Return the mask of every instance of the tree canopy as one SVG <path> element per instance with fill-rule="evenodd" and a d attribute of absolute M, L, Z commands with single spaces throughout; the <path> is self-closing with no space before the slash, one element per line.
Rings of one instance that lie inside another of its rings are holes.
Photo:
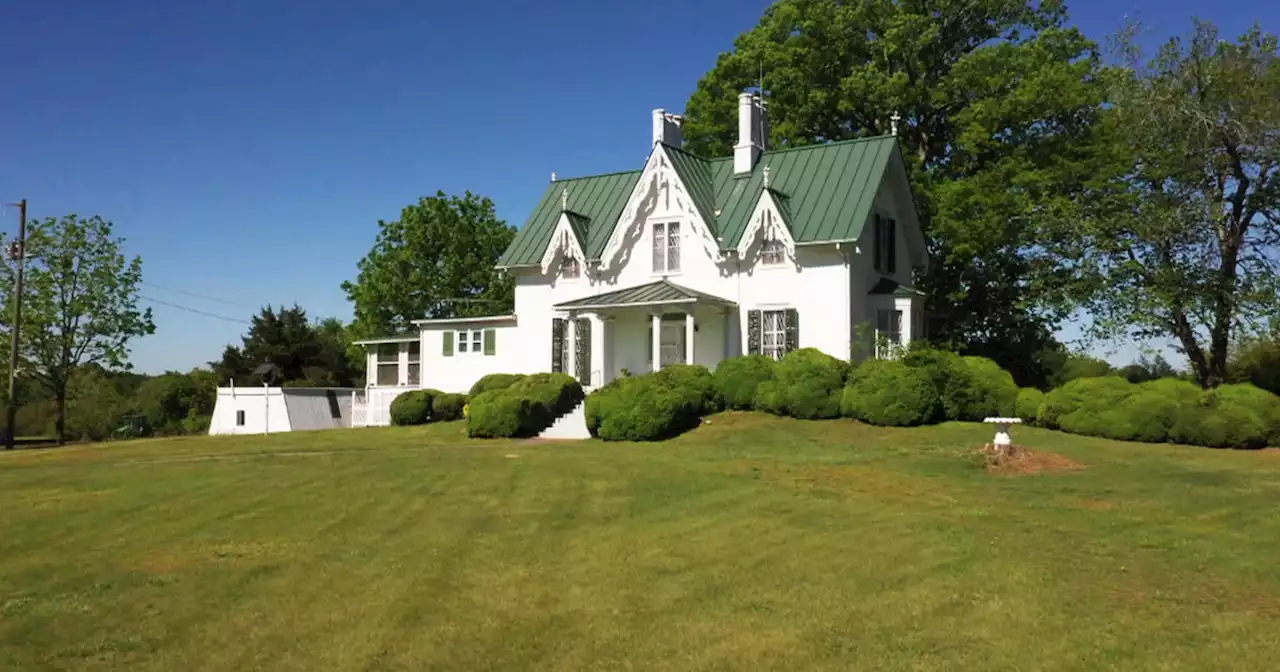
<path fill-rule="evenodd" d="M 355 309 L 354 332 L 363 337 L 401 333 L 411 328 L 412 319 L 481 316 L 510 312 L 513 304 L 513 282 L 493 267 L 514 236 L 514 230 L 496 217 L 492 200 L 467 192 L 461 197 L 439 193 L 404 208 L 398 221 L 378 221 L 379 230 L 371 251 L 358 263 L 358 277 L 341 285 Z"/>
<path fill-rule="evenodd" d="M 69 215 L 60 219 L 48 218 L 29 224 L 25 247 L 25 277 L 19 357 L 22 375 L 31 378 L 54 399 L 56 410 L 55 432 L 60 443 L 65 437 L 68 388 L 77 367 L 95 365 L 109 369 L 128 369 L 129 343 L 137 337 L 155 332 L 150 309 L 138 309 L 138 286 L 141 281 L 142 263 L 139 257 L 128 259 L 121 253 L 122 239 L 113 236 L 113 225 L 97 216 L 86 218 Z M 7 328 L 12 328 L 13 277 L 17 261 L 5 258 L 0 286 L 5 305 L 2 317 Z"/>
<path fill-rule="evenodd" d="M 805 145 L 888 133 L 895 113 L 931 251 L 930 272 L 917 281 L 928 294 L 928 309 L 936 316 L 929 335 L 943 344 L 995 358 L 1027 384 L 1044 377 L 1038 351 L 1052 344 L 1052 332 L 1072 306 L 1070 298 L 1025 251 L 1039 244 L 1041 213 L 1064 208 L 1086 178 L 1094 128 L 1106 92 L 1095 44 L 1067 25 L 1062 2 L 1014 0 L 939 0 L 916 2 L 897 0 L 783 0 L 769 8 L 757 26 L 739 37 L 698 85 L 686 107 L 685 135 L 691 152 L 725 156 L 736 139 L 736 95 L 762 78 L 769 95 L 770 147 Z"/>
<path fill-rule="evenodd" d="M 242 385 L 269 383 L 275 385 L 303 385 L 323 387 L 349 387 L 357 382 L 359 374 L 347 357 L 349 339 L 341 322 L 332 318 L 312 323 L 303 308 L 295 306 L 289 308 L 281 307 L 277 310 L 267 306 L 251 319 L 251 325 L 240 347 L 228 345 L 220 361 L 211 363 L 220 385 L 231 379 Z"/>

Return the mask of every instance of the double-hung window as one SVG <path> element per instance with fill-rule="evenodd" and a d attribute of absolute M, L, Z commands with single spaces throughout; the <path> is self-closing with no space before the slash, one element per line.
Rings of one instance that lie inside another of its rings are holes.
<path fill-rule="evenodd" d="M 781 359 L 786 353 L 786 311 L 778 310 L 774 311 L 762 311 L 761 320 L 761 353 L 774 359 Z"/>
<path fill-rule="evenodd" d="M 784 247 L 781 241 L 774 239 L 765 239 L 762 244 L 760 255 L 762 264 L 770 266 L 783 264 L 785 257 L 785 252 Z"/>
<path fill-rule="evenodd" d="M 570 279 L 575 279 L 580 277 L 581 273 L 581 266 L 579 261 L 574 257 L 570 256 L 566 256 L 562 258 L 560 266 L 560 273 L 563 278 Z"/>
<path fill-rule="evenodd" d="M 456 338 L 457 346 L 457 351 L 461 354 L 480 354 L 483 350 L 483 332 L 480 330 L 462 330 L 457 332 Z"/>
<path fill-rule="evenodd" d="M 399 343 L 383 343 L 378 345 L 375 354 L 376 382 L 377 386 L 395 386 L 399 384 Z"/>
<path fill-rule="evenodd" d="M 408 385 L 416 386 L 420 383 L 421 361 L 421 341 L 414 341 L 409 343 L 408 352 Z"/>
<path fill-rule="evenodd" d="M 874 267 L 876 271 L 887 274 L 892 274 L 896 272 L 896 220 L 877 214 L 874 219 Z"/>
<path fill-rule="evenodd" d="M 654 274 L 671 273 L 680 272 L 680 222 L 662 222 L 653 224 L 652 237 L 652 265 Z"/>
<path fill-rule="evenodd" d="M 878 358 L 892 358 L 902 345 L 902 323 L 903 313 L 899 310 L 877 310 L 877 340 L 876 349 Z"/>

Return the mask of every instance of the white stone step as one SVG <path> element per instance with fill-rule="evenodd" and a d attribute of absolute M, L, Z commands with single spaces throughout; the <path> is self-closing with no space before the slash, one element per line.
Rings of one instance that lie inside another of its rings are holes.
<path fill-rule="evenodd" d="M 580 402 L 573 410 L 557 419 L 554 423 L 540 434 L 537 438 L 544 439 L 562 439 L 577 440 L 591 438 L 585 423 L 584 405 Z"/>

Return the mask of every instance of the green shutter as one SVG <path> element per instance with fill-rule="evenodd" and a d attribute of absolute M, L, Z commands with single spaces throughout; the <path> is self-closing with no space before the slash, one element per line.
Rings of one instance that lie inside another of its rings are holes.
<path fill-rule="evenodd" d="M 653 325 L 652 320 L 650 320 L 648 330 L 648 343 L 646 347 L 649 354 L 649 371 L 655 371 L 655 353 L 653 343 Z"/>
<path fill-rule="evenodd" d="M 879 214 L 876 214 L 873 219 L 873 268 L 877 271 L 882 271 L 882 253 L 881 255 L 882 243 L 881 218 Z"/>
<path fill-rule="evenodd" d="M 891 274 L 895 273 L 896 269 L 896 220 L 892 219 L 887 219 L 886 226 L 886 232 L 888 236 L 887 255 L 888 255 L 887 264 L 887 271 Z"/>
<path fill-rule="evenodd" d="M 552 372 L 564 372 L 565 368 L 565 364 L 563 354 L 566 320 L 561 318 L 553 318 L 552 349 Z"/>
<path fill-rule="evenodd" d="M 454 352 L 454 331 L 445 331 L 442 333 L 443 347 L 443 356 L 448 357 L 453 356 Z"/>
<path fill-rule="evenodd" d="M 761 329 L 762 311 L 758 310 L 753 310 L 748 312 L 748 323 L 747 327 L 748 339 L 748 354 L 756 355 L 761 354 Z"/>
<path fill-rule="evenodd" d="M 795 351 L 799 347 L 798 312 L 794 309 L 789 309 L 785 311 L 785 351 L 788 353 Z"/>
<path fill-rule="evenodd" d="M 496 334 L 494 329 L 490 328 L 483 331 L 483 354 L 486 356 L 492 356 L 496 354 Z"/>

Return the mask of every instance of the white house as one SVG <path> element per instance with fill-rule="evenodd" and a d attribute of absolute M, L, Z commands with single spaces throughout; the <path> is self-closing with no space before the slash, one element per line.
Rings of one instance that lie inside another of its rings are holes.
<path fill-rule="evenodd" d="M 897 138 L 886 136 L 767 151 L 766 105 L 756 93 L 739 96 L 739 139 L 731 157 L 703 158 L 681 150 L 681 117 L 658 110 L 653 111 L 653 145 L 641 170 L 553 181 L 497 265 L 515 278 L 515 313 L 498 317 L 417 321 L 418 334 L 363 342 L 369 347 L 368 424 L 385 424 L 385 406 L 398 392 L 423 387 L 463 393 L 485 373 L 565 371 L 590 389 L 627 372 L 641 373 L 674 363 L 695 363 L 714 368 L 722 359 L 748 352 L 778 357 L 799 347 L 813 347 L 847 360 L 871 345 L 872 333 L 900 345 L 923 335 L 923 296 L 909 285 L 912 271 L 926 264 L 926 248 Z"/>
<path fill-rule="evenodd" d="M 353 403 L 360 391 L 349 388 L 312 388 L 232 386 L 218 388 L 209 430 L 209 435 L 278 433 L 291 431 L 351 427 Z"/>

